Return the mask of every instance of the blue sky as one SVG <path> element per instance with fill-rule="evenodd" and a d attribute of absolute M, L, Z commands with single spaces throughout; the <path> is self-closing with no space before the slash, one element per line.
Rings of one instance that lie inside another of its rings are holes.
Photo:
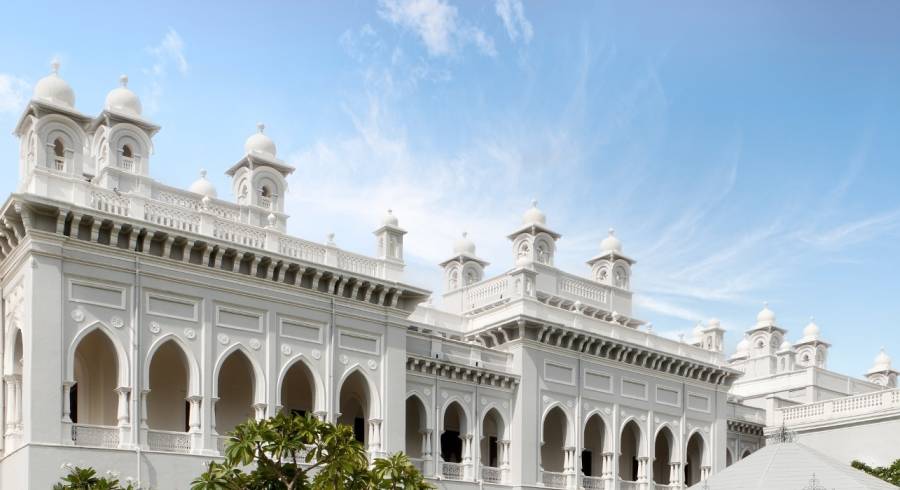
<path fill-rule="evenodd" d="M 711 316 L 723 319 L 730 351 L 767 300 L 794 341 L 812 314 L 832 345 L 830 367 L 856 376 L 867 370 L 881 345 L 900 357 L 900 196 L 900 30 L 895 29 L 900 7 L 896 2 L 549 2 L 430 0 L 384 0 L 377 2 L 152 2 L 124 2 L 114 8 L 89 2 L 13 2 L 3 9 L 10 27 L 0 32 L 0 127 L 8 136 L 36 81 L 46 74 L 52 57 L 62 60 L 61 75 L 75 88 L 79 110 L 94 115 L 123 72 L 142 99 L 146 116 L 164 127 L 156 137 L 150 173 L 161 181 L 186 188 L 205 167 L 224 198 L 231 194 L 224 171 L 241 156 L 243 142 L 259 120 L 265 122 L 283 157 L 297 167 L 289 194 L 290 232 L 316 241 L 335 231 L 339 246 L 372 254 L 372 230 L 385 209 L 392 208 L 408 232 L 406 253 L 410 278 L 437 291 L 441 278 L 435 264 L 449 255 L 453 240 L 466 229 L 496 274 L 512 265 L 512 251 L 506 238 L 534 197 L 561 235 L 557 264 L 581 274 L 611 225 L 635 259 L 636 314 L 670 337 Z M 8 162 L 0 171 L 0 193 L 12 192 L 17 178 L 16 140 L 0 137 L 0 151 Z"/>

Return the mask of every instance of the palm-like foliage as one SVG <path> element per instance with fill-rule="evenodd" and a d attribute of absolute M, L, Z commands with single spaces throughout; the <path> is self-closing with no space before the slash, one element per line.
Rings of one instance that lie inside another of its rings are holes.
<path fill-rule="evenodd" d="M 124 486 L 121 485 L 117 477 L 113 476 L 102 477 L 97 475 L 96 471 L 92 468 L 83 468 L 75 466 L 66 465 L 63 467 L 70 472 L 62 478 L 62 482 L 55 484 L 52 490 L 138 490 L 132 483 L 128 483 Z"/>
<path fill-rule="evenodd" d="M 211 463 L 206 471 L 193 481 L 192 490 L 373 490 L 402 489 L 415 490 L 431 488 L 405 455 L 398 453 L 386 459 L 376 459 L 370 469 L 364 448 L 355 438 L 351 428 L 343 425 L 334 425 L 309 416 L 295 416 L 280 414 L 275 417 L 259 421 L 251 420 L 237 426 L 231 434 L 226 446 L 224 463 Z"/>

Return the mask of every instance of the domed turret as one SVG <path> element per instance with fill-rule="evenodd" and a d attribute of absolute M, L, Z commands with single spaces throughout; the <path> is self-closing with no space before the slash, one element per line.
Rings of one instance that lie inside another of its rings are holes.
<path fill-rule="evenodd" d="M 399 226 L 399 222 L 397 218 L 393 213 L 391 209 L 388 209 L 386 214 L 382 219 L 382 226 L 390 226 L 397 227 Z"/>
<path fill-rule="evenodd" d="M 892 370 L 892 361 L 890 357 L 886 353 L 885 349 L 882 347 L 879 353 L 876 357 L 872 368 L 869 372 L 875 372 L 888 371 Z"/>
<path fill-rule="evenodd" d="M 468 238 L 467 232 L 463 232 L 461 238 L 457 239 L 454 245 L 454 254 L 459 255 L 468 255 L 475 256 L 476 248 L 474 242 Z"/>
<path fill-rule="evenodd" d="M 189 187 L 189 191 L 210 198 L 217 198 L 217 192 L 213 184 L 206 178 L 207 172 L 205 169 L 200 169 L 200 177 Z"/>
<path fill-rule="evenodd" d="M 757 318 L 757 325 L 774 325 L 776 318 L 774 313 L 768 306 L 768 302 L 766 302 L 763 309 L 758 313 Z"/>
<path fill-rule="evenodd" d="M 73 90 L 66 81 L 61 78 L 58 74 L 60 64 L 58 60 L 54 60 L 51 64 L 52 69 L 52 73 L 38 81 L 34 89 L 33 98 L 36 99 L 74 109 L 75 101 L 75 95 Z"/>
<path fill-rule="evenodd" d="M 105 109 L 110 111 L 122 113 L 136 116 L 140 116 L 142 112 L 142 105 L 138 96 L 131 90 L 127 87 L 128 81 L 127 75 L 120 76 L 120 86 L 109 92 L 105 101 Z"/>
<path fill-rule="evenodd" d="M 792 346 L 791 342 L 786 339 L 785 339 L 781 344 L 778 349 L 778 352 L 786 352 L 791 350 L 793 346 Z"/>
<path fill-rule="evenodd" d="M 817 339 L 820 335 L 820 329 L 814 321 L 814 317 L 810 317 L 809 323 L 804 327 L 803 334 L 804 339 Z"/>
<path fill-rule="evenodd" d="M 522 221 L 524 225 L 546 225 L 546 216 L 541 210 L 537 208 L 537 200 L 532 200 L 532 206 L 523 214 Z"/>
<path fill-rule="evenodd" d="M 244 147 L 247 154 L 260 154 L 271 158 L 275 158 L 277 153 L 275 144 L 271 138 L 264 134 L 265 125 L 261 123 L 257 123 L 257 132 L 249 137 L 246 141 Z"/>
<path fill-rule="evenodd" d="M 620 253 L 622 252 L 622 244 L 620 240 L 615 236 L 615 231 L 613 228 L 609 228 L 608 232 L 608 236 L 601 242 L 601 249 L 603 253 L 609 253 L 613 252 Z"/>

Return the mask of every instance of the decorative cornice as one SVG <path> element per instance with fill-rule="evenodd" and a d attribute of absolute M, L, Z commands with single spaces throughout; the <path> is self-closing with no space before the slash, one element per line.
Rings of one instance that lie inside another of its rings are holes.
<path fill-rule="evenodd" d="M 445 379 L 470 383 L 497 388 L 508 389 L 513 389 L 518 386 L 520 378 L 515 375 L 500 372 L 484 368 L 457 364 L 445 359 L 435 359 L 407 354 L 407 371 L 414 372 L 430 376 L 438 376 Z"/>

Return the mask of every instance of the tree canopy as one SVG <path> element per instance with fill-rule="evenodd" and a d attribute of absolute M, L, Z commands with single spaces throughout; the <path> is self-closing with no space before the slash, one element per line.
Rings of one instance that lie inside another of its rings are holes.
<path fill-rule="evenodd" d="M 894 485 L 900 486 L 900 459 L 896 459 L 890 466 L 884 467 L 872 467 L 860 461 L 856 460 L 852 461 L 851 465 L 855 468 L 860 470 Z"/>

